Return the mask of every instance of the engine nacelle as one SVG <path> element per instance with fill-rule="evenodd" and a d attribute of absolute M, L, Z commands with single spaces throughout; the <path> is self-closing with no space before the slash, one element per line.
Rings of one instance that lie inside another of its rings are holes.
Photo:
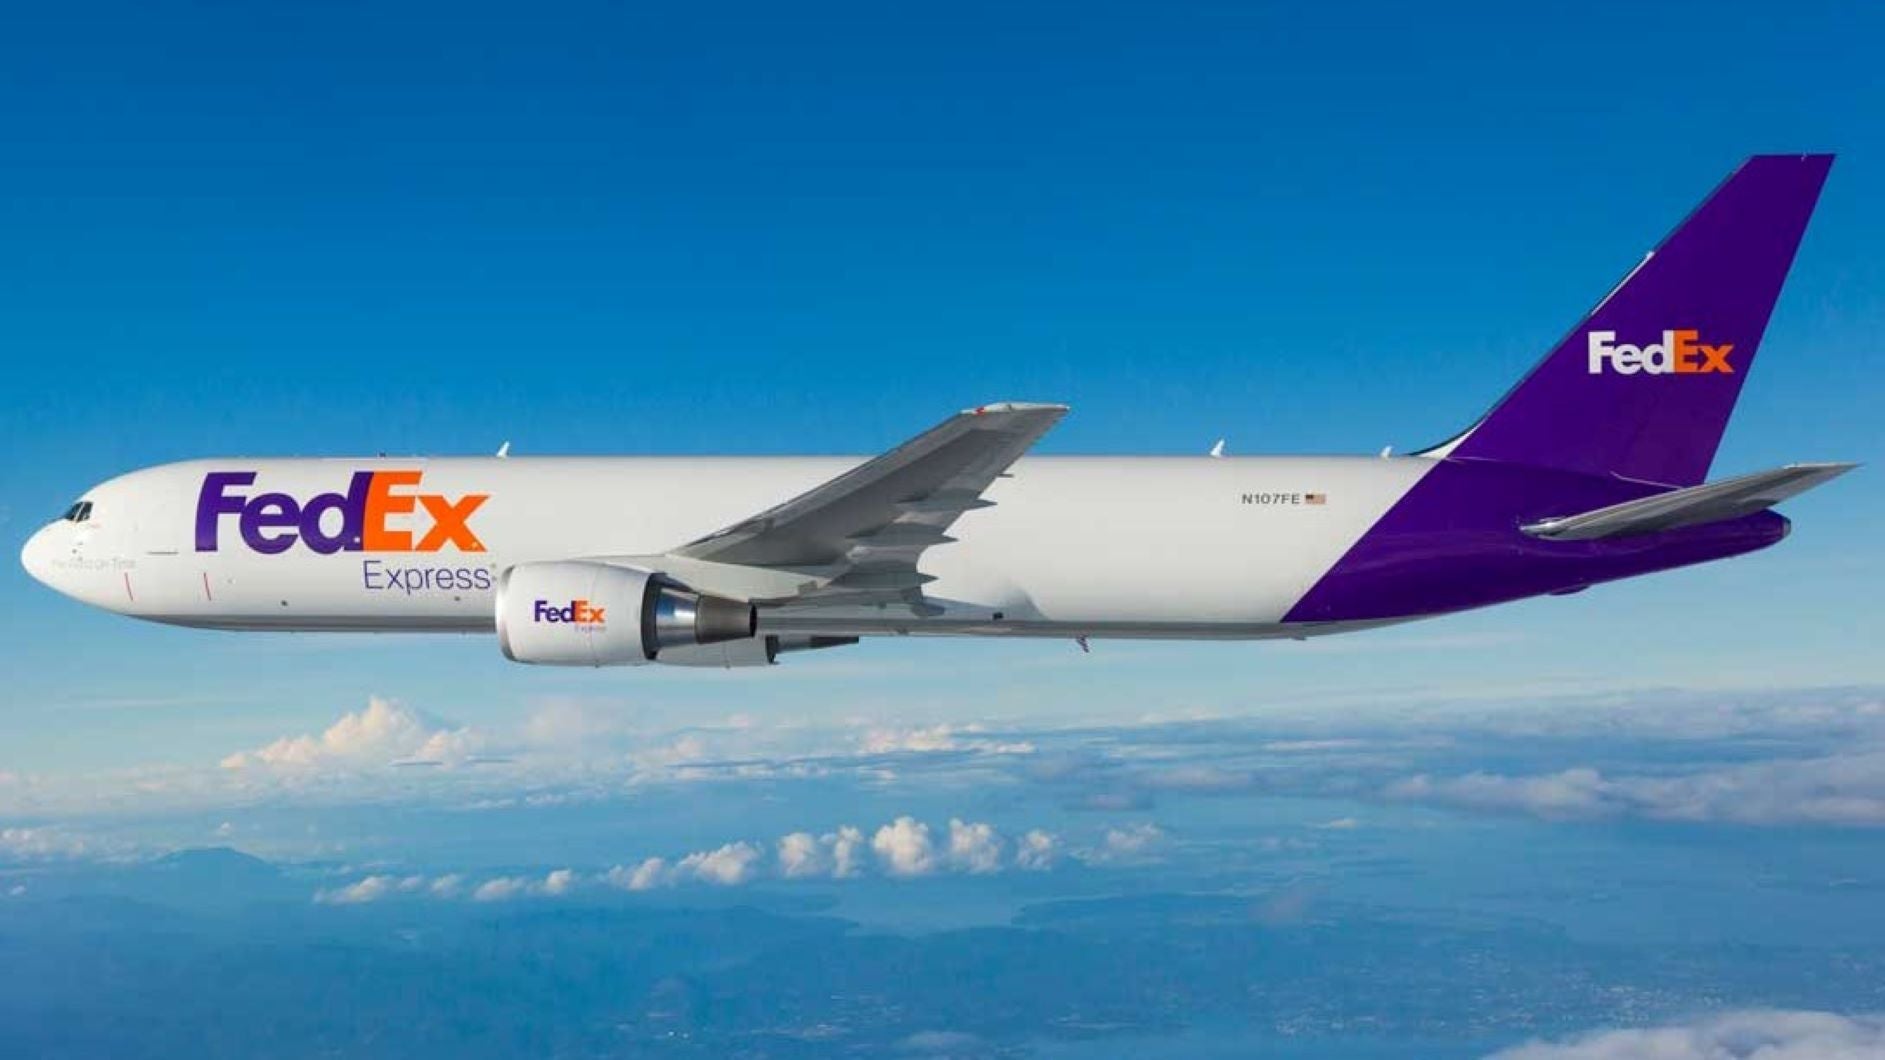
<path fill-rule="evenodd" d="M 755 639 L 757 615 L 752 604 L 690 591 L 647 571 L 584 560 L 521 564 L 502 572 L 495 593 L 496 622 L 501 648 L 508 659 L 524 663 L 579 666 L 640 665 L 660 660 L 663 651 Z"/>

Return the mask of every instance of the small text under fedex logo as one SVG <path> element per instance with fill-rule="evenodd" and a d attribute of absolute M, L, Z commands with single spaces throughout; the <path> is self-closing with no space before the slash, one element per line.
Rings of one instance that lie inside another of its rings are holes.
<path fill-rule="evenodd" d="M 466 494 L 455 497 L 416 491 L 424 475 L 418 469 L 354 472 L 345 493 L 322 493 L 303 501 L 282 492 L 248 493 L 241 488 L 252 486 L 258 477 L 255 471 L 211 472 L 204 477 L 196 510 L 195 547 L 200 552 L 218 551 L 223 518 L 234 516 L 240 538 L 249 549 L 265 554 L 282 554 L 299 543 L 323 556 L 340 552 L 436 552 L 449 548 L 470 554 L 486 550 L 469 523 L 489 494 Z"/>
<path fill-rule="evenodd" d="M 605 609 L 582 599 L 575 599 L 566 605 L 557 605 L 543 599 L 538 599 L 534 601 L 533 621 L 541 623 L 552 623 L 582 625 L 600 625 L 605 623 Z"/>
<path fill-rule="evenodd" d="M 1591 331 L 1588 336 L 1588 374 L 1606 374 L 1612 372 L 1622 375 L 1647 374 L 1733 374 L 1734 369 L 1728 360 L 1733 344 L 1706 345 L 1698 342 L 1700 332 L 1694 328 L 1662 331 L 1661 342 L 1641 346 L 1616 343 L 1616 331 Z"/>

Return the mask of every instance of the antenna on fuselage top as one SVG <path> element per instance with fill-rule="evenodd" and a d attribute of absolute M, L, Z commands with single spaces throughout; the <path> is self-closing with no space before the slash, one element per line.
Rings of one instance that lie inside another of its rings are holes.
<path fill-rule="evenodd" d="M 1384 446 L 1379 455 L 1383 460 L 1391 457 L 1393 449 L 1392 445 Z"/>
<path fill-rule="evenodd" d="M 509 455 L 510 445 L 510 441 L 506 439 L 500 446 L 495 455 L 499 459 L 507 459 Z"/>
<path fill-rule="evenodd" d="M 1210 449 L 1208 455 L 1213 458 L 1220 458 L 1224 456 L 1225 444 L 1225 439 L 1219 438 Z"/>

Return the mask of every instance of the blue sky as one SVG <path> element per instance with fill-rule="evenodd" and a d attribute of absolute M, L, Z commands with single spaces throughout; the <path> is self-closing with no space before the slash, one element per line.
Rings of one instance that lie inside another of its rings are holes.
<path fill-rule="evenodd" d="M 450 4 L 256 6 L 164 3 L 22 9 L 0 40 L 0 318 L 0 535 L 14 547 L 91 483 L 138 466 L 201 455 L 405 453 L 713 453 L 878 452 L 962 406 L 1011 397 L 1073 406 L 1042 452 L 1099 453 L 1364 452 L 1436 442 L 1475 417 L 1744 155 L 1829 149 L 1840 156 L 1716 466 L 1726 473 L 1814 458 L 1879 462 L 1877 349 L 1885 307 L 1879 14 L 1847 5 L 954 5 L 949 8 Z M 934 900 L 912 903 L 878 859 L 851 891 L 824 872 L 845 916 L 906 932 L 912 904 L 950 923 L 1006 923 L 1031 901 L 1271 889 L 1287 903 L 1304 877 L 1356 914 L 1351 942 L 1365 946 L 1393 909 L 1458 905 L 1585 935 L 1641 936 L 1669 906 L 1795 939 L 1835 933 L 1806 906 L 1874 893 L 1885 870 L 1867 845 L 1885 818 L 1878 712 L 1885 495 L 1871 466 L 1786 506 L 1796 531 L 1780 548 L 1729 563 L 1337 641 L 1266 645 L 886 643 L 801 658 L 765 673 L 549 672 L 507 665 L 488 639 L 245 637 L 146 626 L 82 608 L 0 565 L 0 868 L 87 879 L 197 844 L 230 843 L 282 865 L 307 918 L 342 914 L 307 897 L 376 875 L 541 881 L 566 867 L 582 900 L 619 899 L 606 871 L 754 842 L 753 878 L 798 903 L 773 844 L 793 831 L 875 830 L 908 813 L 943 841 L 951 817 L 1000 834 L 1004 871 L 923 873 Z M 1797 953 L 1769 960 L 1776 979 L 1717 991 L 1737 1003 L 1877 1011 Z M 1700 963 L 1653 985 L 1655 1018 L 1683 1019 L 1733 965 Z M 1559 901 L 1551 873 L 1632 880 L 1630 899 Z M 1017 870 L 1024 835 L 1052 835 L 1059 871 Z M 1517 845 L 1543 867 L 1507 887 L 1492 852 Z M 1538 1032 L 1627 1023 L 1595 1002 Z M 1298 773 L 1271 759 L 1278 741 L 1335 758 Z M 1514 1024 L 1459 1047 L 1504 1046 L 1531 1032 Z M 1177 779 L 1108 779 L 1170 759 Z M 1228 764 L 1174 747 L 1221 739 Z M 667 878 L 669 900 L 720 892 Z M 1325 739 L 1375 747 L 1359 762 Z"/>

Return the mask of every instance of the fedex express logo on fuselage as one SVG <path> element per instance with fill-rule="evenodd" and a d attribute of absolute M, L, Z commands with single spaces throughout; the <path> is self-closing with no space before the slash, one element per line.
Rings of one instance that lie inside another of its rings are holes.
<path fill-rule="evenodd" d="M 258 553 L 280 554 L 300 543 L 319 555 L 346 552 L 436 552 L 449 548 L 464 552 L 486 551 L 469 522 L 489 494 L 466 494 L 456 497 L 418 491 L 424 473 L 415 469 L 354 472 L 345 493 L 323 493 L 303 501 L 283 492 L 248 493 L 244 488 L 256 483 L 256 471 L 211 472 L 204 477 L 195 514 L 195 551 L 218 552 L 220 530 L 225 518 L 233 517 L 244 545 Z"/>
<path fill-rule="evenodd" d="M 1728 359 L 1733 344 L 1706 345 L 1698 341 L 1700 334 L 1697 329 L 1663 330 L 1661 342 L 1643 346 L 1616 343 L 1616 331 L 1593 331 L 1588 334 L 1588 372 L 1595 375 L 1613 372 L 1620 375 L 1649 374 L 1733 374 L 1734 370 Z"/>

